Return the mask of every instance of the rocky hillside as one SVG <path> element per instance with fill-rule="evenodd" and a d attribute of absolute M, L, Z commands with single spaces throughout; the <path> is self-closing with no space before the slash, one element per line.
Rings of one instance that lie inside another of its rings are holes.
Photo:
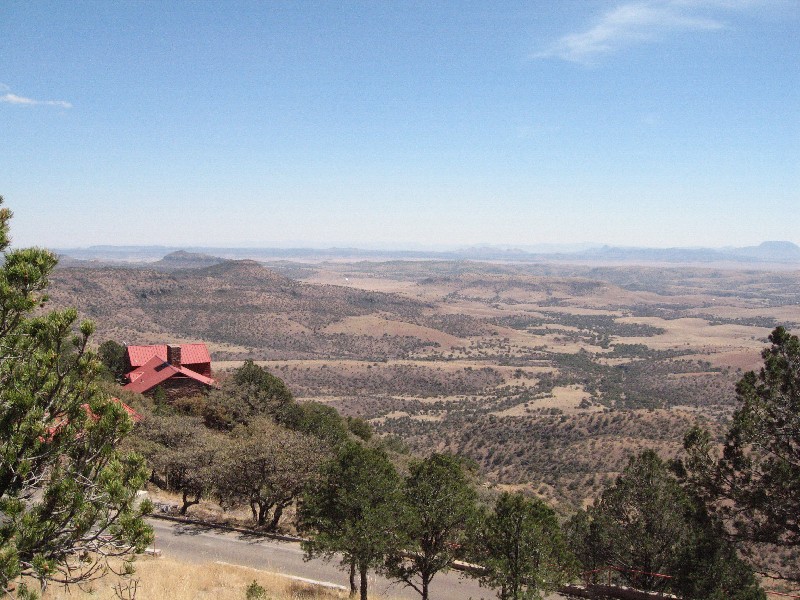
<path fill-rule="evenodd" d="M 359 290 L 331 285 L 310 285 L 291 280 L 250 260 L 223 262 L 202 268 L 183 269 L 167 272 L 149 268 L 143 269 L 106 268 L 102 269 L 62 268 L 54 275 L 51 298 L 55 306 L 77 306 L 83 315 L 98 321 L 98 339 L 110 338 L 130 343 L 143 343 L 171 339 L 196 339 L 219 345 L 214 359 L 235 358 L 307 358 L 332 356 L 373 360 L 401 357 L 427 342 L 414 337 L 389 333 L 380 337 L 341 332 L 326 332 L 325 327 L 346 318 L 379 314 L 385 319 L 423 325 L 429 320 L 435 320 L 433 306 L 392 294 Z"/>

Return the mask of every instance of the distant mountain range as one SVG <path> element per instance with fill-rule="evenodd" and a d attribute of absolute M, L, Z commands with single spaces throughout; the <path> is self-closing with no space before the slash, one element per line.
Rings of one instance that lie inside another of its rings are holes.
<path fill-rule="evenodd" d="M 602 246 L 585 246 L 569 251 L 540 251 L 498 246 L 478 246 L 449 251 L 401 250 L 384 250 L 349 248 L 230 248 L 196 247 L 180 248 L 161 246 L 95 246 L 73 249 L 55 249 L 62 257 L 62 265 L 67 266 L 74 261 L 94 261 L 118 263 L 151 263 L 152 267 L 167 270 L 206 267 L 226 260 L 325 259 L 340 258 L 370 260 L 434 259 L 441 260 L 491 260 L 533 262 L 585 262 L 646 264 L 651 263 L 716 263 L 800 265 L 800 247 L 788 241 L 766 241 L 757 246 L 718 248 L 653 248 Z"/>
<path fill-rule="evenodd" d="M 574 256 L 581 256 L 587 259 L 616 260 L 628 262 L 732 262 L 800 263 L 800 247 L 790 242 L 768 241 L 756 246 L 715 249 L 705 248 L 671 248 L 663 249 L 641 248 L 626 248 L 605 246 L 574 254 Z"/>

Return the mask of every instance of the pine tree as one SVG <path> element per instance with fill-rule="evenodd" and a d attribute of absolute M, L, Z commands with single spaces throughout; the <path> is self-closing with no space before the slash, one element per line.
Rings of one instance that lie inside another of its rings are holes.
<path fill-rule="evenodd" d="M 736 391 L 740 404 L 727 434 L 721 455 L 717 455 L 709 433 L 697 428 L 689 432 L 684 441 L 688 454 L 686 464 L 690 480 L 717 514 L 722 517 L 737 539 L 750 543 L 767 543 L 792 548 L 800 547 L 800 339 L 778 326 L 769 337 L 772 346 L 763 351 L 764 366 L 759 373 L 747 372 L 738 383 Z"/>
<path fill-rule="evenodd" d="M 337 455 L 323 466 L 320 478 L 309 485 L 300 505 L 301 528 L 312 537 L 302 544 L 308 557 L 321 556 L 331 559 L 338 552 L 342 558 L 341 564 L 350 570 L 351 597 L 355 596 L 358 586 L 362 600 L 367 598 L 367 574 L 369 570 L 382 567 L 388 554 L 402 549 L 402 540 L 397 527 L 401 501 L 401 479 L 384 451 L 368 448 L 356 442 L 347 442 L 338 448 Z M 359 586 L 355 582 L 355 575 L 359 574 Z"/>
<path fill-rule="evenodd" d="M 542 598 L 541 592 L 552 592 L 568 581 L 575 560 L 568 551 L 554 511 L 541 500 L 527 498 L 521 494 L 504 493 L 498 499 L 492 512 L 484 518 L 477 530 L 473 544 L 475 561 L 484 568 L 473 573 L 483 585 L 497 589 L 500 600 L 532 600 Z"/>
<path fill-rule="evenodd" d="M 412 462 L 404 485 L 403 502 L 405 507 L 399 519 L 406 539 L 406 552 L 392 554 L 387 564 L 389 574 L 417 591 L 423 600 L 428 600 L 430 584 L 437 572 L 448 569 L 466 542 L 467 534 L 477 515 L 475 490 L 466 475 L 461 461 L 457 457 L 447 454 L 433 454 L 423 460 Z"/>
<path fill-rule="evenodd" d="M 12 213 L 4 207 L 0 211 L 0 249 L 5 257 L 0 272 L 0 588 L 10 594 L 19 578 L 35 578 L 43 588 L 50 581 L 73 583 L 101 574 L 109 557 L 125 557 L 144 548 L 152 540 L 152 533 L 135 507 L 136 492 L 147 479 L 142 460 L 134 455 L 122 456 L 115 447 L 133 425 L 122 407 L 99 391 L 96 381 L 103 367 L 86 346 L 94 327 L 88 321 L 77 326 L 77 312 L 73 309 L 43 313 L 40 309 L 46 301 L 45 291 L 57 257 L 44 249 L 9 250 L 8 224 Z"/>
<path fill-rule="evenodd" d="M 670 591 L 688 600 L 763 600 L 765 596 L 752 570 L 737 556 L 734 547 L 726 540 L 720 522 L 709 515 L 700 499 L 684 488 L 665 462 L 651 449 L 633 458 L 613 485 L 607 488 L 588 510 L 579 512 L 567 526 L 571 546 L 576 549 L 586 571 L 607 567 L 617 569 L 619 578 L 627 585 L 640 589 L 662 592 Z"/>

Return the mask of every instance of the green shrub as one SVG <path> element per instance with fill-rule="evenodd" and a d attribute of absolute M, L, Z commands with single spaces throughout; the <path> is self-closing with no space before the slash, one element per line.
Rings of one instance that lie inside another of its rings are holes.
<path fill-rule="evenodd" d="M 251 584 L 247 586 L 246 591 L 246 600 L 257 600 L 266 599 L 266 589 L 259 584 L 254 580 Z"/>

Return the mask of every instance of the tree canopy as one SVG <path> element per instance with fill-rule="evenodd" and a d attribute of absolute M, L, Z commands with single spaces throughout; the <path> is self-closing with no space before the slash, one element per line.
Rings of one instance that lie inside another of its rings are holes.
<path fill-rule="evenodd" d="M 745 374 L 737 384 L 736 391 L 740 405 L 734 415 L 720 455 L 716 451 L 709 432 L 696 428 L 690 431 L 684 441 L 689 456 L 686 463 L 690 480 L 708 503 L 725 521 L 737 538 L 750 542 L 775 544 L 788 547 L 800 547 L 800 340 L 779 326 L 769 335 L 770 346 L 761 353 L 765 363 L 758 374 L 752 371 Z"/>
<path fill-rule="evenodd" d="M 497 500 L 493 511 L 485 517 L 473 535 L 473 560 L 482 566 L 483 570 L 474 572 L 482 585 L 497 589 L 500 600 L 539 600 L 542 592 L 552 592 L 568 581 L 575 560 L 568 550 L 554 510 L 538 498 L 527 498 L 521 494 L 503 493 Z"/>
<path fill-rule="evenodd" d="M 202 412 L 208 426 L 219 429 L 233 429 L 236 425 L 247 424 L 252 418 L 269 415 L 276 419 L 285 411 L 296 404 L 290 391 L 281 379 L 273 375 L 266 369 L 256 364 L 251 360 L 246 360 L 242 366 L 234 370 L 232 375 L 219 390 L 214 390 L 208 395 Z"/>
<path fill-rule="evenodd" d="M 568 525 L 569 539 L 585 571 L 612 567 L 623 582 L 638 589 L 675 592 L 687 599 L 716 599 L 757 600 L 765 598 L 752 571 L 737 555 L 734 548 L 726 539 L 720 523 L 709 516 L 701 500 L 683 488 L 666 463 L 649 450 L 632 459 L 614 484 L 605 490 L 592 507 L 577 514 Z"/>
<path fill-rule="evenodd" d="M 323 465 L 320 477 L 307 486 L 300 508 L 301 529 L 312 538 L 302 544 L 309 558 L 317 555 L 332 558 L 336 552 L 341 554 L 343 566 L 351 570 L 351 597 L 356 593 L 355 578 L 356 571 L 360 576 L 360 598 L 367 600 L 367 570 L 382 567 L 388 554 L 402 550 L 402 541 L 397 528 L 398 514 L 401 509 L 401 479 L 385 453 L 351 441 L 341 445 L 334 457 Z"/>
<path fill-rule="evenodd" d="M 260 417 L 251 421 L 248 425 L 236 427 L 215 462 L 213 479 L 216 493 L 225 505 L 232 506 L 244 504 L 250 506 L 254 523 L 271 531 L 277 529 L 284 510 L 298 497 L 311 478 L 315 476 L 322 460 L 323 444 L 316 438 L 278 425 L 268 418 Z"/>
<path fill-rule="evenodd" d="M 143 550 L 153 537 L 135 506 L 136 491 L 147 481 L 143 461 L 134 455 L 122 456 L 115 447 L 133 426 L 124 409 L 101 392 L 96 382 L 102 366 L 86 346 L 94 327 L 88 322 L 78 325 L 75 309 L 33 314 L 34 309 L 44 304 L 48 277 L 57 262 L 53 253 L 40 249 L 9 250 L 8 225 L 12 213 L 0 208 L 0 248 L 4 259 L 0 271 L 0 515 L 0 587 L 8 592 L 19 576 L 35 578 L 44 586 L 49 581 L 72 583 L 101 573 L 106 558 Z"/>
<path fill-rule="evenodd" d="M 199 503 L 202 498 L 209 495 L 214 489 L 217 461 L 225 446 L 223 435 L 204 426 L 200 418 L 178 414 L 151 415 L 139 424 L 135 441 L 135 447 L 147 460 L 152 471 L 151 480 L 162 488 L 182 494 L 182 504 L 179 513 L 185 515 L 189 507 Z"/>
<path fill-rule="evenodd" d="M 126 360 L 126 347 L 112 340 L 108 340 L 99 345 L 97 350 L 98 358 L 105 367 L 109 376 L 118 382 L 122 381 L 126 372 L 127 365 Z"/>
<path fill-rule="evenodd" d="M 400 529 L 406 538 L 406 552 L 391 554 L 387 565 L 389 574 L 416 590 L 423 600 L 428 600 L 430 583 L 439 571 L 449 568 L 466 542 L 468 531 L 477 515 L 475 490 L 466 474 L 461 460 L 453 455 L 435 453 L 424 459 L 412 462 L 403 489 L 403 512 L 398 517 L 401 524 Z"/>

